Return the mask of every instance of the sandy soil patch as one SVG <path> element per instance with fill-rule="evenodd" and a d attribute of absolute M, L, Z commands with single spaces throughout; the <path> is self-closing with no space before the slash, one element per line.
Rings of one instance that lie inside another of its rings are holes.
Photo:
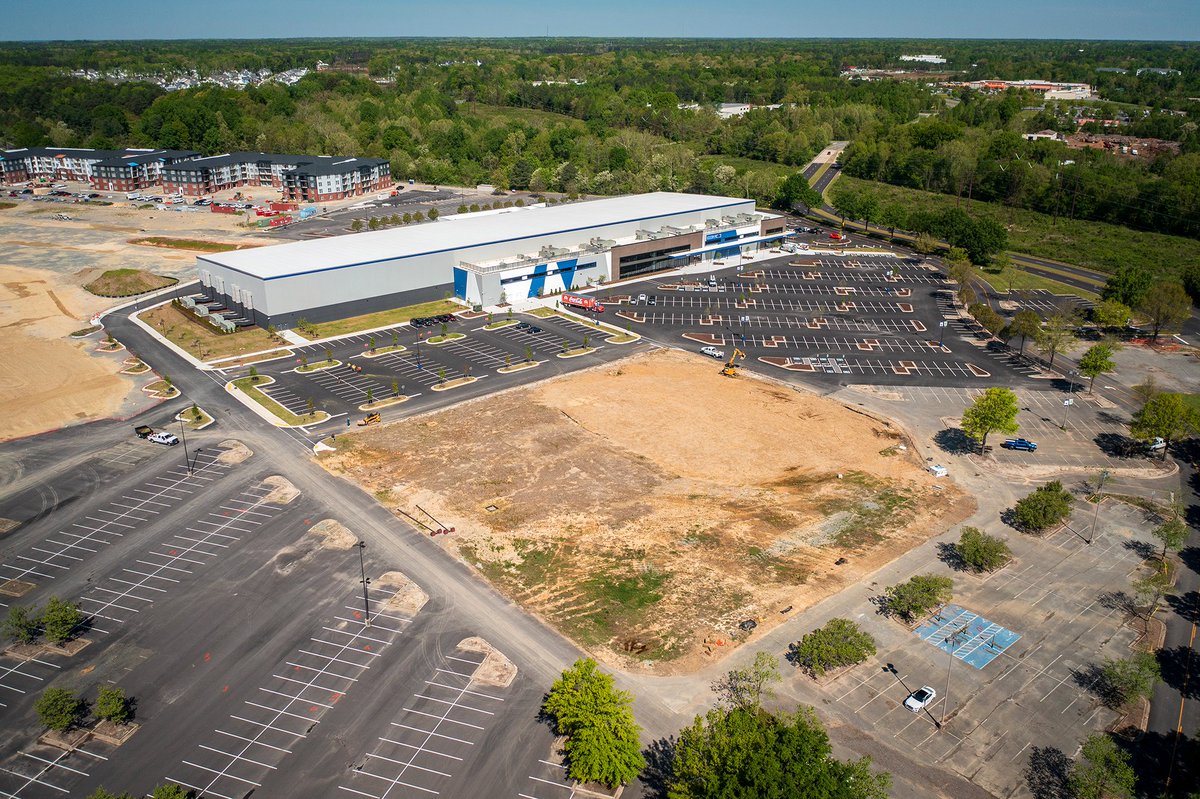
<path fill-rule="evenodd" d="M 221 442 L 219 446 L 226 450 L 216 460 L 222 464 L 233 465 L 243 462 L 252 456 L 253 452 L 248 447 L 238 440 L 226 440 Z"/>
<path fill-rule="evenodd" d="M 513 663 L 484 639 L 477 637 L 469 637 L 458 644 L 459 648 L 484 654 L 486 656 L 472 675 L 472 683 L 500 687 L 506 687 L 511 685 L 517 674 L 517 669 Z"/>
<path fill-rule="evenodd" d="M 401 572 L 393 571 L 384 573 L 374 582 L 377 586 L 396 589 L 396 592 L 383 603 L 384 608 L 395 610 L 410 616 L 416 616 L 428 601 L 428 596 L 420 587 Z"/>
<path fill-rule="evenodd" d="M 359 539 L 347 528 L 338 521 L 331 519 L 325 519 L 311 526 L 307 533 L 320 539 L 320 546 L 327 549 L 348 550 L 352 548 L 357 544 Z"/>
<path fill-rule="evenodd" d="M 938 487 L 911 453 L 896 451 L 903 435 L 895 426 L 836 403 L 744 375 L 734 380 L 719 377 L 710 360 L 674 351 L 660 351 L 401 422 L 339 436 L 337 451 L 320 457 L 330 471 L 348 475 L 391 504 L 414 513 L 417 503 L 460 532 L 436 539 L 472 564 L 493 583 L 611 665 L 651 664 L 662 673 L 689 671 L 732 648 L 705 655 L 705 639 L 739 640 L 738 622 L 753 617 L 762 631 L 779 622 L 782 608 L 804 609 L 970 514 L 974 503 L 952 486 Z"/>
<path fill-rule="evenodd" d="M 121 361 L 88 355 L 95 342 L 86 340 L 72 341 L 66 338 L 73 332 L 87 326 L 87 318 L 108 302 L 86 294 L 82 289 L 50 273 L 13 266 L 0 260 L 0 440 L 29 435 L 71 424 L 113 416 L 128 392 L 136 386 L 133 381 L 119 375 Z"/>
<path fill-rule="evenodd" d="M 264 498 L 264 502 L 280 505 L 288 504 L 300 496 L 300 491 L 287 479 L 277 474 L 266 478 L 261 482 L 273 490 Z"/>

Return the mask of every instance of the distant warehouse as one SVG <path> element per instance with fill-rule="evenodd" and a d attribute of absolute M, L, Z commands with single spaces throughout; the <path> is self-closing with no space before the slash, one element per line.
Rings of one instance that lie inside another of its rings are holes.
<path fill-rule="evenodd" d="M 735 257 L 772 246 L 785 236 L 784 218 L 756 211 L 752 200 L 676 193 L 652 193 L 549 207 L 536 207 L 445 217 L 437 223 L 202 256 L 196 259 L 200 280 L 208 297 L 221 300 L 229 310 L 265 326 L 292 327 L 300 317 L 315 322 L 368 313 L 441 298 L 450 294 L 473 304 L 492 305 L 604 281 L 620 280 L 718 258 Z"/>

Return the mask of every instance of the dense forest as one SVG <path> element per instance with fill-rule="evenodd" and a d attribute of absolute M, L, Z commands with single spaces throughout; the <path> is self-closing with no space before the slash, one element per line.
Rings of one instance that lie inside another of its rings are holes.
<path fill-rule="evenodd" d="M 394 174 L 440 184 L 489 182 L 499 186 L 602 194 L 661 189 L 737 194 L 767 201 L 775 197 L 781 180 L 832 140 L 853 141 L 845 162 L 851 175 L 1077 217 L 1121 222 L 1150 230 L 1200 235 L 1200 141 L 1194 120 L 1200 94 L 1200 46 L 1150 43 L 851 40 L 355 40 L 28 43 L 0 46 L 0 142 L 7 146 L 176 146 L 214 153 L 235 149 L 370 155 L 390 158 Z M 1022 132 L 1072 126 L 1066 109 L 1014 92 L 998 97 L 939 89 L 934 80 L 979 78 L 1040 78 L 1094 82 L 1126 105 L 1107 105 L 1131 110 L 1127 132 L 1179 141 L 1180 153 L 1136 162 L 1099 151 L 1068 151 L 1056 141 L 1024 141 Z M 334 69 L 310 73 L 293 85 L 270 82 L 244 89 L 205 85 L 169 92 L 152 83 L 127 80 L 128 75 L 214 74 L 233 69 L 311 69 L 321 59 Z M 853 81 L 840 76 L 847 66 L 940 70 L 911 80 Z M 720 102 L 778 105 L 725 119 L 710 106 Z M 900 54 L 941 53 L 946 65 L 915 67 Z M 1178 74 L 1136 76 L 1141 66 L 1178 70 Z M 98 70 L 102 79 L 72 77 L 72 69 Z M 1095 71 L 1100 67 L 1128 69 L 1126 74 Z"/>

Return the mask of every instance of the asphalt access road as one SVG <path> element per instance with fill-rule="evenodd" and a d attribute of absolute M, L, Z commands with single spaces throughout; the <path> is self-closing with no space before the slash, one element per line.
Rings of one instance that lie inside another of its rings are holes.
<path fill-rule="evenodd" d="M 370 399 L 376 402 L 395 395 L 410 396 L 408 401 L 377 410 L 385 421 L 448 406 L 467 399 L 611 361 L 648 348 L 645 343 L 610 344 L 607 336 L 574 320 L 555 318 L 544 319 L 518 314 L 513 316 L 514 325 L 485 331 L 486 317 L 447 322 L 447 333 L 464 333 L 464 338 L 432 345 L 427 339 L 441 334 L 441 325 L 419 328 L 405 324 L 368 334 L 350 336 L 334 342 L 293 347 L 288 357 L 254 364 L 259 374 L 277 381 L 261 390 L 299 416 L 308 412 L 308 402 L 335 417 L 324 423 L 309 426 L 296 433 L 318 439 L 347 426 L 366 414 L 358 408 Z M 565 344 L 570 349 L 582 348 L 585 336 L 594 353 L 561 359 Z M 444 391 L 434 390 L 444 379 L 448 382 L 469 376 L 476 382 Z M 249 366 L 221 370 L 220 378 L 228 381 L 247 374 Z M 341 365 L 313 371 L 297 372 L 306 359 L 311 368 L 327 362 L 330 356 Z M 506 373 L 498 370 L 525 362 L 528 354 L 539 366 Z M 397 345 L 406 349 L 370 355 L 373 340 L 377 350 Z"/>
<path fill-rule="evenodd" d="M 952 314 L 944 283 L 939 274 L 904 256 L 821 255 L 802 252 L 745 265 L 741 274 L 736 266 L 715 267 L 713 272 L 685 277 L 659 277 L 622 285 L 601 295 L 610 301 L 604 315 L 609 321 L 621 322 L 618 312 L 634 312 L 646 321 L 632 324 L 635 330 L 662 344 L 698 351 L 708 341 L 685 339 L 684 335 L 716 337 L 711 344 L 729 356 L 735 344 L 747 353 L 746 367 L 777 377 L 793 376 L 828 388 L 858 383 L 979 387 L 994 384 L 1014 385 L 1033 372 L 1015 361 L 1006 349 L 989 347 L 975 329 L 956 319 L 947 322 L 944 337 L 938 325 Z M 758 360 L 763 357 L 788 358 L 812 371 L 789 371 Z M 687 292 L 674 287 L 682 282 L 705 284 Z M 741 296 L 753 300 L 753 306 L 738 307 Z M 811 266 L 788 266 L 798 260 L 818 262 Z M 715 290 L 706 284 L 710 274 L 717 279 Z M 649 297 L 644 304 L 636 299 L 643 293 Z M 721 320 L 710 323 L 710 313 Z"/>

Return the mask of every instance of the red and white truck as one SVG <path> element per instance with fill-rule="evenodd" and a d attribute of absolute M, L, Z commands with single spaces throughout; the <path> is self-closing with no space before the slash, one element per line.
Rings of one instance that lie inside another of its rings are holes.
<path fill-rule="evenodd" d="M 585 309 L 597 313 L 603 313 L 604 307 L 598 300 L 593 297 L 569 293 L 563 293 L 560 298 L 562 303 L 567 306 L 571 306 Z"/>

